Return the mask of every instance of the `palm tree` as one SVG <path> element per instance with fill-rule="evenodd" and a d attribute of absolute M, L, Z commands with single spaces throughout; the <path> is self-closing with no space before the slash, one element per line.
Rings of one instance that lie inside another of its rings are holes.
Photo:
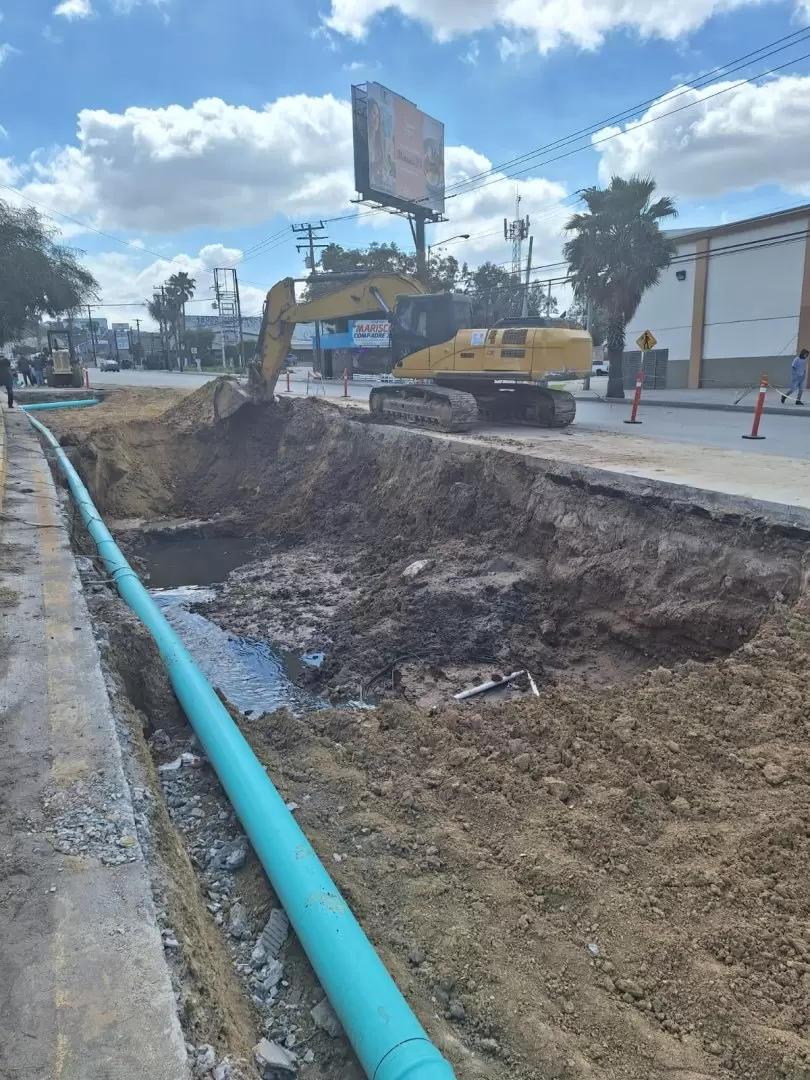
<path fill-rule="evenodd" d="M 170 299 L 175 312 L 174 324 L 176 345 L 179 351 L 181 342 L 185 336 L 185 305 L 188 300 L 192 299 L 196 288 L 196 279 L 191 278 L 187 272 L 183 271 L 174 274 L 167 279 L 166 286 L 167 295 Z"/>
<path fill-rule="evenodd" d="M 164 290 L 154 292 L 152 300 L 147 301 L 147 309 L 152 319 L 158 324 L 163 355 L 164 367 L 168 367 L 167 355 L 168 347 L 168 328 L 170 320 L 170 307 Z"/>
<path fill-rule="evenodd" d="M 607 397 L 623 397 L 622 364 L 626 326 L 637 310 L 644 292 L 659 281 L 661 273 L 670 263 L 676 247 L 661 232 L 658 221 L 678 214 L 674 203 L 668 196 L 652 201 L 657 186 L 652 178 L 635 176 L 625 179 L 613 175 L 607 188 L 591 187 L 580 192 L 588 211 L 572 215 L 565 227 L 567 232 L 575 234 L 563 247 L 576 297 L 605 310 L 607 317 L 606 339 L 609 365 Z"/>

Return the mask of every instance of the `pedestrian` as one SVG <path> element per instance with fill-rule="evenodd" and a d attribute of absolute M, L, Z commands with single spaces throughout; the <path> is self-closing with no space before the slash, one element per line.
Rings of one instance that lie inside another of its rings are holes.
<path fill-rule="evenodd" d="M 806 348 L 801 350 L 793 360 L 791 366 L 791 380 L 790 387 L 787 393 L 781 396 L 781 403 L 785 403 L 787 396 L 792 396 L 795 390 L 796 396 L 795 405 L 803 405 L 802 397 L 805 384 L 805 380 L 807 365 L 807 359 L 810 355 L 810 351 Z"/>
<path fill-rule="evenodd" d="M 35 355 L 32 362 L 33 370 L 36 384 L 40 386 L 44 385 L 45 379 L 44 374 L 46 359 L 44 352 Z"/>
<path fill-rule="evenodd" d="M 13 383 L 13 377 L 10 358 L 0 355 L 0 385 L 5 387 L 7 395 L 7 402 L 10 409 L 14 407 Z"/>
<path fill-rule="evenodd" d="M 34 386 L 36 381 L 31 370 L 31 363 L 28 357 L 20 356 L 17 360 L 16 364 L 18 372 L 22 377 L 24 387 L 29 385 Z"/>

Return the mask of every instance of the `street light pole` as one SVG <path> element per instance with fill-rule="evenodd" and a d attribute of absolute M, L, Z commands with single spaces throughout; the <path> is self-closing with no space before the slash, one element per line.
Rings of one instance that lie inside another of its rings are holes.
<path fill-rule="evenodd" d="M 429 272 L 430 256 L 431 251 L 457 240 L 466 240 L 470 239 L 470 234 L 458 234 L 442 241 L 427 247 L 426 272 Z"/>

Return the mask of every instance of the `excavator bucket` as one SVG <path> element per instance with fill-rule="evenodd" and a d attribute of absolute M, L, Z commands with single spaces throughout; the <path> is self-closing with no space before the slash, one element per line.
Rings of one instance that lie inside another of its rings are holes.
<path fill-rule="evenodd" d="M 245 405 L 251 402 L 251 398 L 246 390 L 240 386 L 233 377 L 221 377 L 203 385 L 164 414 L 167 421 L 183 430 L 197 429 L 212 426 L 229 418 Z"/>

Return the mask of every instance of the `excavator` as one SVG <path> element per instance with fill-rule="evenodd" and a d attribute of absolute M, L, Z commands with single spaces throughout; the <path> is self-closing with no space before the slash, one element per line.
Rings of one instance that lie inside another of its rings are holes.
<path fill-rule="evenodd" d="M 260 333 L 257 362 L 249 371 L 249 393 L 252 401 L 271 401 L 278 377 L 289 351 L 295 324 L 333 320 L 379 312 L 389 319 L 394 382 L 372 388 L 368 405 L 373 419 L 455 433 L 473 428 L 479 419 L 552 428 L 567 427 L 575 418 L 575 399 L 570 393 L 547 386 L 548 378 L 565 374 L 570 378 L 588 372 L 592 363 L 591 336 L 576 323 L 554 318 L 502 319 L 490 328 L 475 328 L 471 297 L 453 293 L 429 294 L 416 279 L 400 273 L 376 273 L 351 280 L 316 298 L 296 303 L 294 278 L 285 278 L 268 292 Z"/>

